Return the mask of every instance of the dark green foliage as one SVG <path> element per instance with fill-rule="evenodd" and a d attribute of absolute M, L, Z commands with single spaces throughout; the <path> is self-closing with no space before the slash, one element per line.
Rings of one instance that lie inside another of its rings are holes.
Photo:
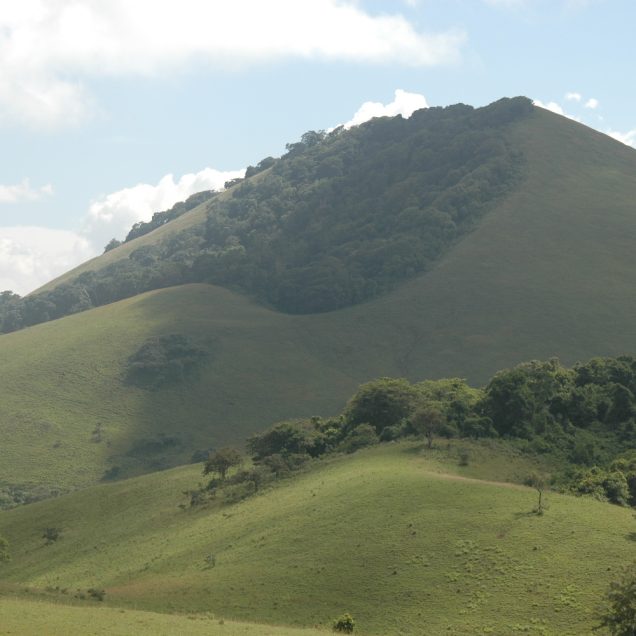
<path fill-rule="evenodd" d="M 272 165 L 270 172 L 258 182 L 247 180 L 233 189 L 232 196 L 212 201 L 205 234 L 205 253 L 196 265 L 196 278 L 239 287 L 286 312 L 303 313 L 326 311 L 353 304 L 388 290 L 398 282 L 428 268 L 459 236 L 470 230 L 489 205 L 512 186 L 517 175 L 520 158 L 506 143 L 502 128 L 510 119 L 503 114 L 523 102 L 526 113 L 533 107 L 521 97 L 477 110 L 464 106 L 419 111 L 410 118 L 377 119 L 347 132 L 339 129 L 328 134 L 312 131 L 305 133 L 299 143 L 288 144 L 288 154 Z"/>
<path fill-rule="evenodd" d="M 147 222 L 139 222 L 134 224 L 126 237 L 124 243 L 144 235 L 172 220 L 212 198 L 216 193 L 212 191 L 203 191 L 192 195 L 186 201 L 176 203 L 173 207 L 168 210 L 154 213 L 151 220 Z"/>
<path fill-rule="evenodd" d="M 378 436 L 374 427 L 369 424 L 360 424 L 354 428 L 342 444 L 341 450 L 348 453 L 352 453 L 362 448 L 372 445 L 377 444 L 379 440 Z"/>
<path fill-rule="evenodd" d="M 591 495 L 598 499 L 608 501 L 614 504 L 636 506 L 636 454 L 632 454 L 625 457 L 621 457 L 613 461 L 606 468 L 595 466 L 586 470 L 575 471 L 570 478 L 570 491 L 579 494 Z"/>
<path fill-rule="evenodd" d="M 128 360 L 127 366 L 126 381 L 131 384 L 148 389 L 155 389 L 167 383 L 180 381 L 197 369 L 207 355 L 207 351 L 198 345 L 188 336 L 177 334 L 171 334 L 152 338 L 146 341 Z"/>
<path fill-rule="evenodd" d="M 348 428 L 351 429 L 360 424 L 366 423 L 374 427 L 375 431 L 380 435 L 385 427 L 394 427 L 399 425 L 402 420 L 409 417 L 417 405 L 419 394 L 417 388 L 405 379 L 382 378 L 362 385 L 356 394 L 350 400 L 344 412 Z"/>
<path fill-rule="evenodd" d="M 245 178 L 248 178 L 257 174 L 269 168 L 275 164 L 277 160 L 270 156 L 262 160 L 255 166 L 248 166 L 245 173 Z"/>
<path fill-rule="evenodd" d="M 210 455 L 204 466 L 203 474 L 218 473 L 221 480 L 225 480 L 228 470 L 233 467 L 238 466 L 242 463 L 243 459 L 242 455 L 236 449 L 230 448 L 223 448 Z"/>
<path fill-rule="evenodd" d="M 66 492 L 53 484 L 0 484 L 0 510 L 12 508 L 21 505 L 59 496 Z"/>
<path fill-rule="evenodd" d="M 355 622 L 353 618 L 349 613 L 345 613 L 334 621 L 333 627 L 333 631 L 341 633 L 353 633 L 355 625 Z"/>
<path fill-rule="evenodd" d="M 498 372 L 483 390 L 472 388 L 462 379 L 450 378 L 412 384 L 406 379 L 383 378 L 364 384 L 350 400 L 340 417 L 327 419 L 313 418 L 281 422 L 247 439 L 247 447 L 254 460 L 279 477 L 296 470 L 291 458 L 314 458 L 333 451 L 353 452 L 365 446 L 397 439 L 412 434 L 425 436 L 430 448 L 435 437 L 504 437 L 525 439 L 527 452 L 556 454 L 566 465 L 578 464 L 594 468 L 573 468 L 559 477 L 561 487 L 579 494 L 587 494 L 621 505 L 636 505 L 636 455 L 619 455 L 636 445 L 633 414 L 636 407 L 633 389 L 636 375 L 636 361 L 629 356 L 617 358 L 597 358 L 568 370 L 555 359 L 523 363 L 514 368 Z M 594 408 L 581 408 L 582 393 L 593 397 Z"/>
<path fill-rule="evenodd" d="M 8 542 L 4 537 L 0 536 L 0 563 L 6 561 L 10 560 L 9 546 Z"/>
<path fill-rule="evenodd" d="M 612 582 L 606 596 L 606 605 L 600 615 L 600 627 L 606 627 L 613 636 L 634 636 L 636 632 L 636 562 L 625 568 L 620 578 L 616 581 Z"/>
<path fill-rule="evenodd" d="M 273 455 L 281 455 L 286 456 L 307 454 L 312 457 L 316 457 L 333 448 L 339 443 L 343 436 L 343 421 L 338 418 L 334 418 L 323 420 L 317 416 L 309 419 L 284 421 L 276 424 L 262 433 L 253 434 L 247 441 L 247 447 L 254 460 L 258 462 Z"/>
<path fill-rule="evenodd" d="M 427 404 L 418 408 L 410 418 L 411 426 L 415 433 L 426 437 L 428 449 L 432 448 L 433 438 L 441 433 L 443 427 L 446 423 L 446 418 L 440 409 L 431 404 Z"/>
<path fill-rule="evenodd" d="M 15 298 L 0 300 L 0 331 L 7 332 L 155 289 L 190 282 L 209 282 L 237 289 L 288 313 L 324 312 L 360 302 L 384 292 L 431 267 L 458 239 L 474 228 L 483 214 L 514 186 L 520 174 L 522 158 L 507 140 L 507 124 L 533 110 L 530 100 L 515 97 L 478 109 L 462 105 L 421 110 L 407 120 L 401 117 L 376 119 L 348 131 L 338 129 L 329 133 L 309 131 L 280 159 L 265 158 L 247 176 L 269 170 L 255 179 L 233 179 L 226 197 L 209 192 L 198 193 L 167 211 L 156 213 L 150 222 L 134 224 L 125 242 L 148 233 L 208 200 L 208 216 L 205 226 L 193 227 L 153 245 L 147 245 L 96 272 L 86 271 L 73 281 L 25 299 Z"/>
<path fill-rule="evenodd" d="M 105 253 L 120 246 L 123 242 L 115 238 L 112 238 L 106 245 L 104 248 L 104 253 Z"/>
<path fill-rule="evenodd" d="M 42 538 L 45 538 L 45 545 L 50 545 L 57 541 L 60 537 L 61 533 L 61 529 L 54 527 L 44 527 Z"/>

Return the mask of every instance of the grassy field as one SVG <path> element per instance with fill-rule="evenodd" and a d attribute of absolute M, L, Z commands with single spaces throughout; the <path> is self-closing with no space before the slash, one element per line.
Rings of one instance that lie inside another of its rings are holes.
<path fill-rule="evenodd" d="M 184 510 L 182 491 L 200 482 L 200 466 L 187 467 L 87 489 L 68 496 L 0 513 L 0 530 L 11 542 L 12 561 L 0 566 L 4 586 L 94 608 L 96 601 L 74 601 L 74 596 L 91 587 L 106 589 L 106 607 L 177 613 L 208 613 L 226 620 L 328 628 L 335 617 L 349 610 L 362 634 L 531 634 L 580 635 L 590 633 L 597 605 L 618 568 L 634 557 L 634 522 L 629 510 L 590 500 L 549 493 L 549 509 L 542 517 L 532 513 L 537 493 L 522 486 L 497 480 L 520 478 L 534 468 L 530 460 L 502 447 L 457 442 L 429 452 L 416 442 L 378 446 L 343 459 L 334 458 L 238 504 Z M 52 545 L 44 545 L 43 527 L 58 527 L 62 536 Z M 469 466 L 458 466 L 459 449 L 469 450 Z"/>
<path fill-rule="evenodd" d="M 0 429 L 3 439 L 0 484 L 44 483 L 64 488 L 95 483 L 107 469 L 120 465 L 123 475 L 187 462 L 193 450 L 241 443 L 248 434 L 286 417 L 336 414 L 360 383 L 379 376 L 402 376 L 414 380 L 458 375 L 480 384 L 496 371 L 524 360 L 558 356 L 567 364 L 596 355 L 635 354 L 636 337 L 636 270 L 633 266 L 633 246 L 636 239 L 635 189 L 636 152 L 607 137 L 546 111 L 537 110 L 512 131 L 527 160 L 525 181 L 427 274 L 406 283 L 388 295 L 357 306 L 325 314 L 293 316 L 273 312 L 227 290 L 205 285 L 192 285 L 157 291 L 95 310 L 0 337 L 3 378 L 0 388 Z M 122 385 L 126 358 L 150 336 L 175 332 L 191 335 L 211 352 L 198 380 L 154 393 Z M 139 240 L 151 241 L 204 217 L 198 208 Z M 161 440 L 161 436 L 176 436 L 178 444 L 152 453 L 134 453 L 133 445 L 140 440 Z M 127 246 L 99 258 L 91 267 L 126 254 Z M 93 432 L 99 424 L 103 441 L 95 444 Z"/>
<path fill-rule="evenodd" d="M 187 634 L 193 636 L 309 636 L 326 633 L 315 629 L 297 629 L 276 625 L 272 626 L 226 621 L 210 614 L 173 615 L 105 607 L 82 607 L 16 597 L 0 597 L 0 635 L 33 636 L 67 636 L 71 634 L 81 634 L 85 636 L 129 636 L 133 633 L 137 636 L 173 636 L 177 634 Z"/>

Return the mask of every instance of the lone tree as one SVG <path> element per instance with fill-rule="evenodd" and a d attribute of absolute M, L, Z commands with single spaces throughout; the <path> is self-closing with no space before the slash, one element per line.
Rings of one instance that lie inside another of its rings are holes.
<path fill-rule="evenodd" d="M 527 486 L 534 488 L 538 493 L 538 504 L 535 511 L 538 515 L 543 514 L 544 510 L 543 503 L 543 494 L 547 486 L 545 477 L 537 473 L 533 473 L 529 475 L 525 482 Z"/>
<path fill-rule="evenodd" d="M 434 406 L 427 405 L 417 409 L 411 418 L 411 425 L 418 434 L 423 434 L 427 440 L 427 447 L 432 449 L 433 440 L 436 435 L 440 432 L 445 421 L 445 417 L 439 409 Z"/>
<path fill-rule="evenodd" d="M 600 614 L 600 624 L 597 628 L 606 627 L 613 636 L 634 636 L 636 632 L 636 561 L 625 568 L 620 579 L 611 583 L 606 596 L 606 606 Z"/>
<path fill-rule="evenodd" d="M 210 473 L 218 473 L 221 479 L 225 479 L 228 471 L 231 467 L 238 466 L 242 463 L 243 459 L 242 455 L 235 448 L 223 448 L 210 455 L 205 464 L 203 474 L 206 475 Z"/>

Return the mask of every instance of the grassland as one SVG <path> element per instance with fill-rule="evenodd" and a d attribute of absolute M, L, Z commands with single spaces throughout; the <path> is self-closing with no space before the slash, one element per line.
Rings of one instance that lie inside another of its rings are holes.
<path fill-rule="evenodd" d="M 263 625 L 226 621 L 209 614 L 174 615 L 104 607 L 89 607 L 71 606 L 39 600 L 0 596 L 0 614 L 2 618 L 0 634 L 27 636 L 67 636 L 71 634 L 98 636 L 129 636 L 133 633 L 137 636 L 173 636 L 177 634 L 187 634 L 193 636 L 308 636 L 326 633 L 315 629 L 297 629 L 276 625 Z"/>
<path fill-rule="evenodd" d="M 119 464 L 124 475 L 187 462 L 193 450 L 241 443 L 247 434 L 286 417 L 336 414 L 359 383 L 384 375 L 423 379 L 457 375 L 482 384 L 496 370 L 530 359 L 558 356 L 567 364 L 596 355 L 635 354 L 636 270 L 633 265 L 636 218 L 633 210 L 635 151 L 576 123 L 538 109 L 512 131 L 526 158 L 525 181 L 427 274 L 406 283 L 388 295 L 357 306 L 325 314 L 293 316 L 273 312 L 227 290 L 203 284 L 157 291 L 95 310 L 0 337 L 3 380 L 0 386 L 0 429 L 4 443 L 0 484 L 44 483 L 64 488 L 93 483 L 107 470 Z M 126 358 L 151 336 L 176 332 L 190 335 L 210 350 L 208 361 L 197 380 L 153 393 L 122 385 Z M 162 438 L 175 436 L 179 444 L 156 453 L 127 455 L 137 440 Z M 203 218 L 202 207 L 137 240 L 150 242 Z M 125 255 L 135 241 L 89 264 L 93 268 Z M 100 425 L 103 442 L 95 444 L 92 433 Z"/>
<path fill-rule="evenodd" d="M 229 620 L 323 628 L 344 611 L 352 612 L 362 634 L 539 634 L 578 635 L 590 633 L 597 604 L 618 567 L 634 557 L 634 523 L 630 511 L 595 501 L 550 493 L 548 511 L 542 517 L 532 514 L 536 492 L 501 480 L 521 477 L 534 467 L 529 460 L 497 447 L 459 443 L 471 453 L 468 467 L 457 466 L 458 446 L 428 451 L 416 442 L 385 445 L 326 461 L 239 504 L 181 510 L 182 492 L 200 481 L 200 466 L 191 466 L 88 489 L 64 497 L 0 513 L 0 530 L 11 542 L 12 560 L 0 568 L 7 589 L 49 594 L 52 599 L 95 606 L 96 601 L 73 601 L 76 591 L 94 587 L 106 589 L 106 606 L 130 610 L 209 614 Z M 42 527 L 60 527 L 62 536 L 52 545 L 43 545 Z M 208 555 L 216 557 L 211 568 Z"/>

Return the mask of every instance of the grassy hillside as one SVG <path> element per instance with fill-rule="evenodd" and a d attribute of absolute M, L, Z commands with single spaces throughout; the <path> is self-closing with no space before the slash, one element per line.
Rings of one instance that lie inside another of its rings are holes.
<path fill-rule="evenodd" d="M 327 633 L 316 629 L 298 629 L 275 625 L 252 624 L 227 621 L 209 614 L 176 615 L 93 606 L 86 607 L 65 605 L 56 603 L 10 596 L 0 598 L 0 614 L 2 618 L 0 633 L 24 636 L 66 636 L 70 634 L 90 634 L 96 636 L 130 636 L 131 632 L 138 636 L 173 636 L 178 633 L 192 636 L 309 636 Z"/>
<path fill-rule="evenodd" d="M 528 461 L 496 446 L 474 445 L 469 448 L 469 466 L 457 466 L 457 447 L 427 451 L 415 443 L 385 445 L 325 462 L 250 499 L 231 506 L 181 510 L 178 505 L 185 500 L 181 492 L 201 479 L 198 465 L 88 489 L 68 496 L 0 513 L 0 530 L 11 542 L 12 561 L 0 566 L 6 590 L 47 590 L 49 599 L 94 608 L 96 601 L 73 601 L 75 591 L 95 587 L 106 589 L 105 606 L 139 610 L 208 613 L 228 619 L 301 626 L 329 626 L 332 619 L 347 610 L 354 614 L 361 634 L 450 634 L 517 633 L 575 635 L 590 633 L 595 607 L 618 567 L 633 557 L 633 521 L 631 511 L 592 500 L 549 494 L 549 510 L 541 517 L 531 513 L 537 493 L 527 488 L 494 480 L 521 478 L 533 468 Z M 43 545 L 42 527 L 60 527 L 62 536 L 52 545 Z M 216 557 L 214 568 L 207 563 L 208 554 Z"/>
<path fill-rule="evenodd" d="M 559 356 L 567 363 L 601 354 L 635 353 L 636 329 L 632 316 L 636 314 L 636 271 L 633 267 L 632 248 L 636 234 L 635 189 L 636 151 L 573 121 L 537 108 L 532 115 L 513 125 L 512 138 L 525 155 L 525 178 L 508 197 L 428 273 L 406 283 L 392 293 L 365 304 L 334 313 L 317 328 L 312 317 L 305 322 L 322 355 L 337 355 L 322 344 L 336 327 L 352 325 L 345 336 L 362 328 L 375 348 L 383 339 L 391 339 L 400 373 L 412 377 L 435 375 L 462 375 L 480 383 L 496 370 L 524 359 Z M 176 229 L 169 224 L 141 239 L 151 242 Z M 196 209 L 173 223 L 189 223 L 202 213 Z M 106 257 L 116 258 L 117 249 Z"/>
<path fill-rule="evenodd" d="M 634 354 L 636 345 L 636 270 L 633 266 L 633 245 L 636 238 L 635 187 L 636 151 L 569 120 L 538 109 L 511 131 L 526 157 L 525 180 L 431 271 L 370 302 L 324 314 L 289 316 L 257 306 L 238 294 L 213 286 L 192 285 L 162 290 L 0 337 L 0 355 L 4 370 L 0 391 L 0 428 L 3 438 L 2 484 L 34 482 L 64 486 L 92 483 L 113 466 L 120 466 L 123 474 L 135 463 L 142 471 L 187 461 L 193 450 L 242 441 L 247 434 L 285 417 L 336 413 L 359 383 L 385 374 L 413 379 L 460 376 L 480 384 L 497 370 L 528 359 L 558 356 L 567 364 L 597 355 Z M 122 385 L 126 359 L 150 337 L 169 333 L 189 334 L 211 352 L 198 380 L 153 392 Z M 203 214 L 197 208 L 138 240 L 150 242 Z M 163 445 L 150 453 L 138 446 L 131 457 L 126 455 L 140 438 Z M 102 443 L 91 441 L 97 425 L 103 429 Z M 176 436 L 179 445 L 172 445 L 160 436 Z M 116 258 L 120 247 L 103 258 Z"/>

